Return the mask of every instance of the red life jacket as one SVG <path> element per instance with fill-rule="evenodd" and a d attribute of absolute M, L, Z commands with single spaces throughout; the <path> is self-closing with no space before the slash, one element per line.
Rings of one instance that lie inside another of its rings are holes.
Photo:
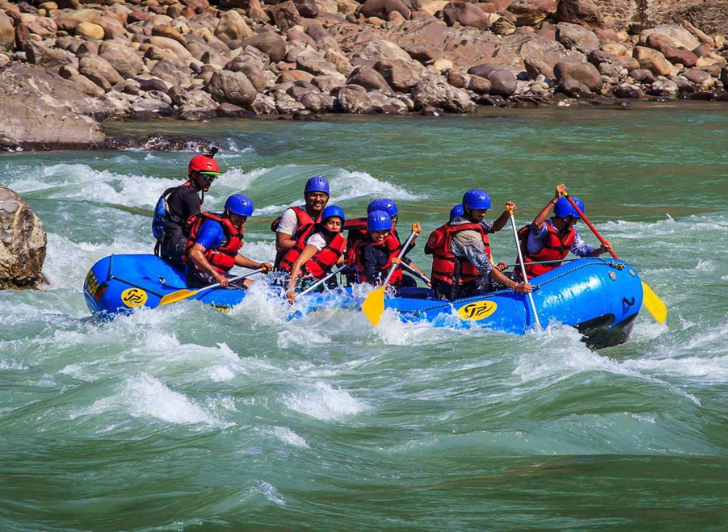
<path fill-rule="evenodd" d="M 465 258 L 458 258 L 451 251 L 452 236 L 461 231 L 472 230 L 480 233 L 488 259 L 492 260 L 488 235 L 484 230 L 482 225 L 475 223 L 469 223 L 457 225 L 447 223 L 431 233 L 425 248 L 425 253 L 434 255 L 432 269 L 431 278 L 448 284 L 454 284 L 457 261 L 461 262 L 461 270 L 457 285 L 462 285 L 474 281 L 479 275 L 478 269 Z"/>
<path fill-rule="evenodd" d="M 243 247 L 244 231 L 243 226 L 236 228 L 228 218 L 224 218 L 212 213 L 206 212 L 202 212 L 189 218 L 186 225 L 189 236 L 185 248 L 185 252 L 183 256 L 183 261 L 199 269 L 189 257 L 189 252 L 194 245 L 197 235 L 202 224 L 207 220 L 214 220 L 222 225 L 225 235 L 225 240 L 220 247 L 213 249 L 206 249 L 204 255 L 212 267 L 219 273 L 228 272 L 235 264 L 235 259 L 239 251 Z"/>
<path fill-rule="evenodd" d="M 388 260 L 385 265 L 381 267 L 379 271 L 387 273 L 392 264 L 392 259 L 398 256 L 400 248 L 400 243 L 394 235 L 390 232 L 381 243 L 374 243 L 370 240 L 365 238 L 357 241 L 354 246 L 353 252 L 347 252 L 347 266 L 356 266 L 358 273 L 358 282 L 362 283 L 369 282 L 373 284 L 374 280 L 367 279 L 365 275 L 365 269 L 362 258 L 364 248 L 370 246 L 376 247 L 388 254 Z M 389 283 L 396 287 L 401 284 L 402 278 L 402 272 L 401 268 L 396 268 L 393 273 Z"/>
<path fill-rule="evenodd" d="M 304 208 L 297 206 L 294 207 L 291 207 L 296 215 L 297 219 L 297 227 L 296 231 L 292 236 L 294 240 L 298 241 L 305 232 L 310 230 L 313 227 L 314 223 L 319 223 L 321 220 L 321 212 L 315 220 L 308 214 Z M 279 250 L 276 254 L 274 268 L 279 269 L 282 258 L 286 255 L 286 250 Z M 271 231 L 276 232 L 280 223 L 281 217 L 277 217 L 271 224 Z"/>
<path fill-rule="evenodd" d="M 548 231 L 546 241 L 544 247 L 537 253 L 528 253 L 525 244 L 522 248 L 527 275 L 530 277 L 541 275 L 559 266 L 559 263 L 547 264 L 529 264 L 534 262 L 549 261 L 556 261 L 564 259 L 568 254 L 575 239 L 576 233 L 573 227 L 564 235 L 560 237 L 558 229 L 548 220 L 545 224 Z M 525 228 L 521 229 L 522 233 Z M 526 231 L 526 238 L 528 234 Z"/>
<path fill-rule="evenodd" d="M 304 264 L 301 270 L 303 274 L 319 279 L 324 277 L 329 270 L 335 265 L 346 249 L 346 239 L 338 232 L 329 243 Z M 294 246 L 286 252 L 280 263 L 280 269 L 284 271 L 290 272 L 294 263 L 306 247 L 306 241 L 313 230 L 315 226 L 311 225 L 299 238 Z"/>

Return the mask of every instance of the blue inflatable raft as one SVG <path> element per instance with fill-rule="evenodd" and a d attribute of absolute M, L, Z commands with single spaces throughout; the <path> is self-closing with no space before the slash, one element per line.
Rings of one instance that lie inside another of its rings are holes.
<path fill-rule="evenodd" d="M 534 287 L 533 298 L 540 323 L 544 326 L 555 322 L 574 327 L 584 335 L 586 343 L 596 348 L 617 345 L 627 340 L 642 305 L 643 292 L 640 279 L 634 269 L 625 262 L 614 259 L 580 259 L 568 263 L 532 280 Z M 153 255 L 112 255 L 97 262 L 88 273 L 84 285 L 84 293 L 87 304 L 92 313 L 103 318 L 130 312 L 139 307 L 156 308 L 164 296 L 185 288 L 184 274 Z M 527 297 L 507 290 L 451 301 L 435 300 L 429 288 L 404 289 L 398 296 L 385 298 L 385 309 L 393 309 L 403 321 L 426 320 L 436 326 L 475 326 L 516 334 L 523 334 L 535 326 L 536 322 Z M 204 291 L 189 298 L 219 307 L 231 307 L 240 303 L 246 295 L 246 290 L 217 288 Z M 321 294 L 310 294 L 309 310 L 329 299 Z"/>

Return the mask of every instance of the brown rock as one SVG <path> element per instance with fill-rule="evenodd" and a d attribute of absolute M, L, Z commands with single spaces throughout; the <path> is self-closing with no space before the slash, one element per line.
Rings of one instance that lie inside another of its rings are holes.
<path fill-rule="evenodd" d="M 221 13 L 220 21 L 215 31 L 214 35 L 224 41 L 231 41 L 251 38 L 253 32 L 238 11 L 232 10 Z"/>
<path fill-rule="evenodd" d="M 419 81 L 424 74 L 424 70 L 411 61 L 407 61 L 403 59 L 382 59 L 375 64 L 374 67 L 394 90 L 400 92 L 410 92 Z"/>
<path fill-rule="evenodd" d="M 121 76 L 108 61 L 101 57 L 88 54 L 82 57 L 79 63 L 79 72 L 87 77 L 106 91 L 108 92 L 112 86 L 124 80 Z"/>
<path fill-rule="evenodd" d="M 105 141 L 106 137 L 101 131 L 99 124 L 82 114 L 104 117 L 109 111 L 105 103 L 88 97 L 76 89 L 73 84 L 45 68 L 26 65 L 7 66 L 0 74 L 0 84 L 3 88 L 0 98 L 0 144 L 7 146 L 47 147 L 60 146 L 92 147 Z"/>
<path fill-rule="evenodd" d="M 649 70 L 656 76 L 668 76 L 672 75 L 674 68 L 666 59 L 662 53 L 647 47 L 637 46 L 633 52 L 633 57 L 639 61 L 641 68 Z"/>
<path fill-rule="evenodd" d="M 282 37 L 273 32 L 265 31 L 248 38 L 242 41 L 240 46 L 243 48 L 250 46 L 259 50 L 268 56 L 272 62 L 278 62 L 282 60 L 286 53 L 286 44 Z"/>
<path fill-rule="evenodd" d="M 560 0 L 556 13 L 556 17 L 560 22 L 564 22 L 576 24 L 583 26 L 600 27 L 605 24 L 598 6 L 593 0 Z"/>
<path fill-rule="evenodd" d="M 285 32 L 300 23 L 300 16 L 294 4 L 291 0 L 287 1 L 272 7 L 270 10 L 270 14 L 275 24 L 281 31 Z"/>
<path fill-rule="evenodd" d="M 501 66 L 489 64 L 482 64 L 471 67 L 468 71 L 468 74 L 479 76 L 488 80 L 491 84 L 490 93 L 506 97 L 513 95 L 516 92 L 517 84 L 516 76 L 510 71 Z"/>
<path fill-rule="evenodd" d="M 585 86 L 591 91 L 595 92 L 602 88 L 603 83 L 599 70 L 592 64 L 588 62 L 581 62 L 564 60 L 560 62 L 555 66 L 554 71 L 557 80 L 561 81 L 565 78 L 569 78 L 577 81 Z"/>
<path fill-rule="evenodd" d="M 409 19 L 411 15 L 411 11 L 402 0 L 366 0 L 356 12 L 368 18 L 371 17 L 376 17 L 384 20 L 388 20 L 389 14 L 397 10 L 405 19 Z"/>
<path fill-rule="evenodd" d="M 557 0 L 516 0 L 508 7 L 508 11 L 516 17 L 515 26 L 533 26 L 544 20 L 548 16 L 556 12 L 557 4 Z"/>
<path fill-rule="evenodd" d="M 0 185 L 0 289 L 15 288 L 28 288 L 35 287 L 44 282 L 42 268 L 46 254 L 47 237 L 41 221 L 32 211 L 22 198 L 8 188 Z"/>
<path fill-rule="evenodd" d="M 368 90 L 378 90 L 391 95 L 392 90 L 382 75 L 372 68 L 364 65 L 355 68 L 345 83 L 348 85 L 358 85 L 363 87 Z"/>
<path fill-rule="evenodd" d="M 257 91 L 245 74 L 241 72 L 233 72 L 222 70 L 213 73 L 209 83 L 205 88 L 211 95 L 214 100 L 221 103 L 224 102 L 231 103 L 248 109 L 255 99 L 257 94 Z"/>
<path fill-rule="evenodd" d="M 0 49 L 5 50 L 11 49 L 15 43 L 15 28 L 12 20 L 6 15 L 4 11 L 0 10 Z"/>
<path fill-rule="evenodd" d="M 556 64 L 567 57 L 567 53 L 563 46 L 557 41 L 544 38 L 540 36 L 536 36 L 523 44 L 520 49 L 520 54 L 523 59 L 525 67 L 529 75 L 533 78 L 543 74 L 546 78 L 554 79 L 554 74 L 553 69 Z"/>
<path fill-rule="evenodd" d="M 564 47 L 574 49 L 586 54 L 599 48 L 601 44 L 598 37 L 593 31 L 576 24 L 562 22 L 557 25 L 556 37 L 558 41 L 562 43 Z"/>
<path fill-rule="evenodd" d="M 161 25 L 155 25 L 152 29 L 152 35 L 155 36 L 168 38 L 174 40 L 186 47 L 187 41 L 183 35 L 179 31 L 179 30 L 169 24 L 163 24 Z"/>
<path fill-rule="evenodd" d="M 363 87 L 356 85 L 347 85 L 335 90 L 335 94 L 338 105 L 342 112 L 350 114 L 365 114 L 371 112 L 372 108 L 366 91 Z"/>
<path fill-rule="evenodd" d="M 137 52 L 124 44 L 112 42 L 104 42 L 99 48 L 99 56 L 104 59 L 113 66 L 116 71 L 124 78 L 132 78 L 141 72 L 143 68 L 143 61 Z"/>
<path fill-rule="evenodd" d="M 65 65 L 69 65 L 77 68 L 79 64 L 78 60 L 76 56 L 64 50 L 49 48 L 37 42 L 30 42 L 25 49 L 26 56 L 28 63 L 47 68 L 57 68 Z"/>
<path fill-rule="evenodd" d="M 491 25 L 491 17 L 473 4 L 460 1 L 448 3 L 444 9 L 444 18 L 447 24 L 451 26 L 458 22 L 461 26 L 472 27 L 485 31 L 489 29 Z"/>

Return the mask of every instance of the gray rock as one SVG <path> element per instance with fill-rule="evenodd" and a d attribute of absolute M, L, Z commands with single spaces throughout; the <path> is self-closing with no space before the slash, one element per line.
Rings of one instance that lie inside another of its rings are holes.
<path fill-rule="evenodd" d="M 103 42 L 99 48 L 99 56 L 104 59 L 124 78 L 132 78 L 140 73 L 143 67 L 143 61 L 139 54 L 128 46 L 123 44 L 111 42 Z"/>
<path fill-rule="evenodd" d="M 248 109 L 255 99 L 257 94 L 256 89 L 244 73 L 227 71 L 224 70 L 213 73 L 209 83 L 206 87 L 207 92 L 209 92 L 214 100 L 220 103 L 225 102 L 234 104 Z"/>
<path fill-rule="evenodd" d="M 275 33 L 269 31 L 265 31 L 242 41 L 241 44 L 242 47 L 251 46 L 259 50 L 268 56 L 272 62 L 278 62 L 282 60 L 286 53 L 286 44 L 284 39 Z"/>
<path fill-rule="evenodd" d="M 15 288 L 32 288 L 42 283 L 44 279 L 41 273 L 46 254 L 47 237 L 42 223 L 21 197 L 7 187 L 0 185 L 0 289 Z"/>
<path fill-rule="evenodd" d="M 632 84 L 621 84 L 614 89 L 614 95 L 619 98 L 636 99 L 643 97 L 643 93 L 641 89 L 637 86 Z"/>
<path fill-rule="evenodd" d="M 338 105 L 342 112 L 349 114 L 366 114 L 372 111 L 372 107 L 367 92 L 361 86 L 355 85 L 346 85 L 337 90 L 336 94 Z"/>
<path fill-rule="evenodd" d="M 679 88 L 675 82 L 670 80 L 658 79 L 651 84 L 650 89 L 650 93 L 656 96 L 671 98 L 671 99 L 676 98 L 679 92 Z"/>
<path fill-rule="evenodd" d="M 599 48 L 601 44 L 597 35 L 592 31 L 576 24 L 562 22 L 556 25 L 556 34 L 557 40 L 563 44 L 566 48 L 570 48 L 584 53 L 588 53 Z"/>
<path fill-rule="evenodd" d="M 121 76 L 108 61 L 98 56 L 90 55 L 84 55 L 79 62 L 79 72 L 91 80 L 108 93 L 112 86 L 124 80 Z"/>
<path fill-rule="evenodd" d="M 475 111 L 476 105 L 465 90 L 456 88 L 448 84 L 444 77 L 437 75 L 426 75 L 414 88 L 412 95 L 416 108 L 421 109 L 428 107 L 434 107 L 441 108 L 449 112 L 462 113 L 469 113 Z"/>

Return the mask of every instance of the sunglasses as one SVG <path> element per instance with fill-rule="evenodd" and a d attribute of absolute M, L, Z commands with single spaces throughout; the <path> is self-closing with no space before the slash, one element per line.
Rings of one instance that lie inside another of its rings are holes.
<path fill-rule="evenodd" d="M 199 172 L 200 176 L 206 181 L 210 183 L 212 183 L 219 175 L 218 173 L 214 172 L 207 172 L 201 171 L 203 172 Z"/>

